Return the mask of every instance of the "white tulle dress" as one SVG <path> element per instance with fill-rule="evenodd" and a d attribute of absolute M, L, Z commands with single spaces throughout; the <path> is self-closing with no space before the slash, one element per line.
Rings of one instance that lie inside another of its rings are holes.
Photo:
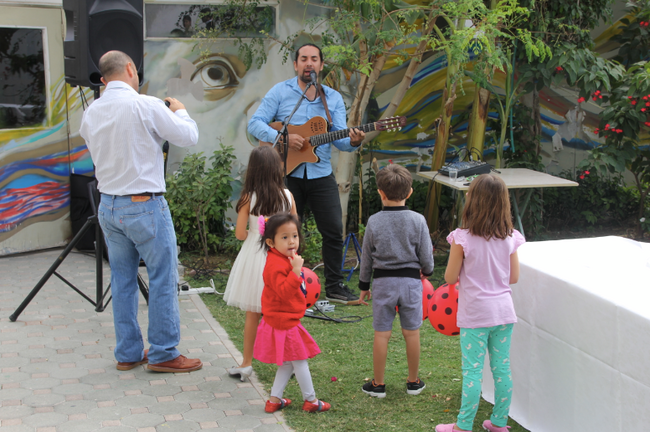
<path fill-rule="evenodd" d="M 259 216 L 249 214 L 248 235 L 231 269 L 224 295 L 224 299 L 229 306 L 235 306 L 245 311 L 261 313 L 261 298 L 264 285 L 263 278 L 263 272 L 266 261 L 266 251 L 260 247 L 260 237 L 258 221 Z M 256 196 L 254 192 L 251 197 L 250 208 L 252 209 L 256 201 Z M 291 196 L 289 190 L 285 189 L 285 193 L 291 203 Z M 290 208 L 284 210 L 290 211 Z"/>

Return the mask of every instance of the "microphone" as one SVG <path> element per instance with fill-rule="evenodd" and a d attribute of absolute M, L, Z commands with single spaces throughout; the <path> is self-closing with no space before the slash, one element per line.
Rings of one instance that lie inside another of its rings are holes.
<path fill-rule="evenodd" d="M 311 80 L 314 85 L 317 84 L 317 77 L 318 77 L 317 73 L 313 70 L 310 71 L 310 76 Z"/>

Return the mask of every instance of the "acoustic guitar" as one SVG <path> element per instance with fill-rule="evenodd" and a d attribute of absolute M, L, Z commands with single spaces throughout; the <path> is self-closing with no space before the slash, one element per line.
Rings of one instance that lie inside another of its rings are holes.
<path fill-rule="evenodd" d="M 349 136 L 349 129 L 344 129 L 327 133 L 327 122 L 323 117 L 315 116 L 302 125 L 289 125 L 287 129 L 289 134 L 297 134 L 305 138 L 305 143 L 301 150 L 295 150 L 290 147 L 287 155 L 287 173 L 291 173 L 294 170 L 302 163 L 316 163 L 321 159 L 314 153 L 317 147 Z M 406 118 L 401 116 L 384 119 L 371 123 L 356 127 L 366 133 L 373 131 L 395 131 L 399 130 L 406 125 Z M 274 129 L 280 131 L 283 126 L 282 122 L 274 122 L 269 125 Z M 283 145 L 279 144 L 276 147 L 282 155 Z M 260 145 L 272 145 L 271 143 L 265 142 L 260 142 Z"/>

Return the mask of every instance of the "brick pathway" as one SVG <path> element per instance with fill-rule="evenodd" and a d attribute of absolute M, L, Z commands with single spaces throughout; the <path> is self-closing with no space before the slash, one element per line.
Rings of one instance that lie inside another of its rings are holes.
<path fill-rule="evenodd" d="M 41 252 L 0 258 L 0 424 L 2 432 L 25 431 L 49 432 L 130 431 L 142 432 L 207 430 L 272 432 L 289 431 L 281 413 L 266 414 L 263 409 L 267 395 L 255 377 L 244 383 L 230 377 L 225 370 L 242 358 L 217 321 L 213 318 L 199 297 L 194 295 L 180 297 L 182 339 L 179 348 L 182 354 L 203 360 L 204 368 L 198 371 L 180 374 L 155 373 L 141 366 L 129 371 L 117 371 L 113 351 L 115 340 L 111 305 L 102 313 L 95 312 L 95 307 L 53 275 L 14 323 L 9 320 L 10 316 L 60 254 L 61 250 Z M 93 256 L 71 252 L 58 269 L 59 273 L 93 299 L 95 295 L 95 261 Z M 145 302 L 141 297 L 139 320 L 146 336 L 147 310 Z M 110 270 L 105 264 L 104 276 L 107 287 Z"/>

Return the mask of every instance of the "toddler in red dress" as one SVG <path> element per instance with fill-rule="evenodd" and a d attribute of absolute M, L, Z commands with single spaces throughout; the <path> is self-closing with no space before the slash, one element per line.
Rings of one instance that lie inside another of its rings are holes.
<path fill-rule="evenodd" d="M 291 404 L 291 400 L 282 398 L 284 390 L 293 373 L 300 386 L 304 401 L 302 409 L 309 412 L 321 412 L 329 410 L 331 405 L 316 398 L 307 360 L 320 353 L 319 347 L 300 322 L 306 310 L 306 291 L 301 270 L 304 262 L 303 258 L 298 254 L 302 238 L 299 221 L 296 216 L 286 213 L 273 215 L 266 221 L 260 216 L 261 243 L 268 251 L 266 263 L 263 274 L 264 284 L 262 295 L 262 319 L 258 328 L 254 348 L 254 358 L 264 363 L 277 364 L 278 368 L 272 388 L 270 400 L 266 402 L 265 411 L 271 413 Z"/>

